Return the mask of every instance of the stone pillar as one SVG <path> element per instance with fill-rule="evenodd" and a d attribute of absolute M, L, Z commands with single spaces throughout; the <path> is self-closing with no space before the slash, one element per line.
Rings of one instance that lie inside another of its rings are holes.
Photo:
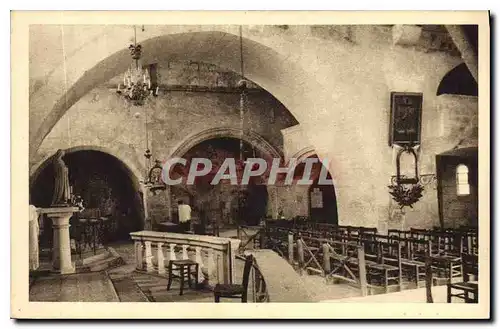
<path fill-rule="evenodd" d="M 168 221 L 172 222 L 172 207 L 171 192 L 170 185 L 167 185 L 165 191 L 165 195 L 167 210 L 166 208 Z"/>
<path fill-rule="evenodd" d="M 229 245 L 231 250 L 230 251 L 230 267 L 231 265 L 230 271 L 231 275 L 229 277 L 229 283 L 235 283 L 235 267 L 236 255 L 238 251 L 241 241 L 239 240 L 234 239 L 230 241 Z"/>
<path fill-rule="evenodd" d="M 478 60 L 473 47 L 467 39 L 463 30 L 460 25 L 445 25 L 446 28 L 457 48 L 460 52 L 461 56 L 473 77 L 478 83 Z"/>
<path fill-rule="evenodd" d="M 150 190 L 142 183 L 140 185 L 140 193 L 141 191 L 143 197 L 144 217 L 144 230 L 149 230 L 151 229 L 151 225 L 150 220 L 148 202 Z"/>
<path fill-rule="evenodd" d="M 267 215 L 267 216 L 272 218 L 273 219 L 277 219 L 278 215 L 279 207 L 279 203 L 278 187 L 274 185 L 267 185 L 268 194 Z"/>
<path fill-rule="evenodd" d="M 69 220 L 75 211 L 75 208 L 71 207 L 65 208 L 51 208 L 44 211 L 52 221 L 53 229 L 53 255 L 52 266 L 54 271 L 61 274 L 69 274 L 75 272 L 75 268 L 71 258 L 71 253 L 69 227 L 70 227 Z"/>

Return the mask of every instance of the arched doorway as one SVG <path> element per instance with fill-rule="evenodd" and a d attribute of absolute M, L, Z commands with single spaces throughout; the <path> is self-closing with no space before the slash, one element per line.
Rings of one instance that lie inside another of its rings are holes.
<path fill-rule="evenodd" d="M 137 178 L 124 163 L 114 156 L 100 151 L 83 149 L 74 151 L 68 150 L 63 159 L 68 167 L 70 184 L 74 194 L 82 197 L 85 209 L 83 214 L 95 214 L 113 219 L 116 224 L 113 234 L 109 238 L 115 241 L 128 239 L 130 232 L 143 229 L 144 221 L 144 211 L 143 202 Z M 30 203 L 38 207 L 49 207 L 51 202 L 54 180 L 53 168 L 50 162 L 53 158 L 48 158 L 32 176 L 30 187 Z"/>
<path fill-rule="evenodd" d="M 319 179 L 316 179 L 310 187 L 308 192 L 309 200 L 309 213 L 311 221 L 316 222 L 338 225 L 337 203 L 334 186 L 332 184 L 326 185 L 319 185 Z M 330 173 L 328 174 L 326 179 L 331 179 Z"/>
<path fill-rule="evenodd" d="M 231 227 L 239 224 L 256 225 L 266 216 L 268 198 L 267 189 L 261 177 L 250 178 L 248 184 L 242 185 L 241 180 L 242 167 L 238 167 L 249 158 L 269 158 L 253 145 L 245 141 L 232 137 L 218 137 L 205 140 L 192 147 L 182 157 L 188 162 L 187 166 L 177 165 L 172 168 L 171 175 L 172 179 L 182 178 L 183 184 L 171 186 L 171 200 L 175 218 L 176 205 L 179 200 L 187 201 L 194 209 L 193 217 L 198 219 L 202 224 L 206 224 L 210 221 L 215 222 L 220 227 Z M 187 176 L 190 162 L 193 158 L 206 158 L 210 160 L 213 166 L 212 172 L 195 180 L 193 185 L 186 185 Z M 231 184 L 231 180 L 222 180 L 216 184 L 212 185 L 212 181 L 220 167 L 226 159 L 234 159 L 238 174 L 237 185 Z"/>
<path fill-rule="evenodd" d="M 299 163 L 296 168 L 295 173 L 295 179 L 300 179 L 303 177 L 305 169 L 305 159 L 314 159 L 317 161 L 312 165 L 310 177 L 312 182 L 307 190 L 309 220 L 316 222 L 326 223 L 338 225 L 337 201 L 336 197 L 335 188 L 333 184 L 331 175 L 321 162 L 316 154 L 311 154 L 310 150 L 303 156 L 298 159 Z M 326 178 L 321 176 L 322 172 L 326 173 Z"/>

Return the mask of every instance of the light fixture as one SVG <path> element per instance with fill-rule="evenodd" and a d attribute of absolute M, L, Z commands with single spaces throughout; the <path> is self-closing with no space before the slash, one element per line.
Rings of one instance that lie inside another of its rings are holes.
<path fill-rule="evenodd" d="M 123 80 L 123 86 L 119 82 L 117 89 L 117 93 L 123 96 L 129 102 L 136 106 L 142 106 L 150 95 L 158 96 L 158 87 L 152 86 L 150 74 L 147 69 L 143 69 L 140 60 L 142 53 L 142 46 L 137 43 L 136 32 L 136 28 L 134 25 L 134 44 L 129 46 L 130 53 L 133 60 L 131 65 L 124 75 Z"/>

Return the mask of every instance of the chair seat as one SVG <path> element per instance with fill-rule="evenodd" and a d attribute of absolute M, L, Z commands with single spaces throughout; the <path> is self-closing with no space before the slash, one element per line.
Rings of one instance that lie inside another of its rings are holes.
<path fill-rule="evenodd" d="M 358 258 L 357 258 L 352 257 L 348 259 L 347 262 L 351 264 L 358 264 L 359 262 Z M 375 261 L 373 261 L 365 259 L 365 263 L 368 267 L 368 265 L 374 265 L 378 263 Z"/>
<path fill-rule="evenodd" d="M 438 261 L 445 262 L 460 262 L 461 258 L 456 256 L 450 255 L 439 255 L 437 256 L 432 256 L 433 259 Z"/>
<path fill-rule="evenodd" d="M 198 264 L 194 261 L 189 259 L 185 259 L 181 260 L 175 260 L 169 261 L 174 265 L 193 265 Z"/>
<path fill-rule="evenodd" d="M 425 263 L 420 261 L 415 260 L 403 259 L 402 258 L 401 262 L 403 265 L 412 266 L 425 266 Z"/>
<path fill-rule="evenodd" d="M 335 253 L 337 254 L 331 254 L 330 257 L 337 260 L 344 261 L 347 257 L 347 256 L 339 254 Z"/>
<path fill-rule="evenodd" d="M 452 288 L 470 291 L 476 291 L 478 288 L 478 284 L 474 282 L 459 282 L 455 283 L 449 284 Z"/>
<path fill-rule="evenodd" d="M 370 267 L 379 270 L 397 270 L 400 269 L 396 266 L 391 265 L 387 264 L 366 264 Z"/>
<path fill-rule="evenodd" d="M 217 284 L 214 288 L 214 293 L 222 295 L 236 295 L 241 294 L 245 291 L 243 285 L 239 284 Z"/>

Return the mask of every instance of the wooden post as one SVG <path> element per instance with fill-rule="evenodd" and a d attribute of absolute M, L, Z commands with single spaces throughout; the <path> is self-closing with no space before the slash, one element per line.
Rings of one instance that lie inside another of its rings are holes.
<path fill-rule="evenodd" d="M 472 236 L 469 234 L 467 234 L 467 253 L 471 255 L 473 254 L 473 247 Z"/>
<path fill-rule="evenodd" d="M 293 232 L 289 232 L 288 235 L 288 256 L 290 264 L 293 266 L 294 262 L 294 237 Z"/>
<path fill-rule="evenodd" d="M 260 231 L 260 249 L 266 249 L 267 238 L 266 234 L 267 232 L 266 228 L 262 228 Z"/>
<path fill-rule="evenodd" d="M 368 294 L 367 284 L 366 269 L 365 254 L 363 246 L 358 246 L 358 257 L 359 275 L 361 294 L 363 296 L 367 296 Z"/>
<path fill-rule="evenodd" d="M 399 269 L 398 273 L 399 287 L 399 291 L 402 291 L 403 289 L 403 274 L 402 259 L 401 261 L 402 255 L 401 250 L 401 246 L 398 242 L 397 244 L 397 251 L 398 267 Z M 417 283 L 417 287 L 418 289 L 418 285 Z"/>
<path fill-rule="evenodd" d="M 426 280 L 425 279 L 427 303 L 433 303 L 432 290 L 432 270 L 431 263 L 432 265 L 431 257 L 428 255 L 426 258 L 425 264 L 425 268 Z"/>
<path fill-rule="evenodd" d="M 327 243 L 323 243 L 322 248 L 323 246 L 323 267 L 326 277 L 331 271 L 330 252 L 329 244 Z"/>
<path fill-rule="evenodd" d="M 297 247 L 298 261 L 300 273 L 302 273 L 304 263 L 305 263 L 304 259 L 304 255 L 303 242 L 300 236 L 299 239 L 297 241 Z"/>

